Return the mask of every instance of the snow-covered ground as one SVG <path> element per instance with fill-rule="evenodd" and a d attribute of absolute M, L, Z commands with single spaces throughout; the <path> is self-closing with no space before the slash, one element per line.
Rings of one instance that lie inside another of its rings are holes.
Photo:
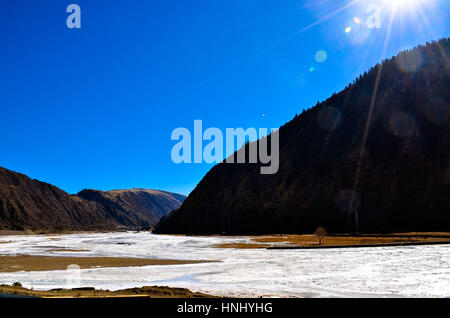
<path fill-rule="evenodd" d="M 159 285 L 188 288 L 197 291 L 226 296 L 355 297 L 391 296 L 450 297 L 450 245 L 303 250 L 227 249 L 214 248 L 213 245 L 221 243 L 248 242 L 248 237 L 195 237 L 156 235 L 145 232 L 121 232 L 119 233 L 78 234 L 51 236 L 1 236 L 0 241 L 12 241 L 7 244 L 0 244 L 0 255 L 23 254 L 61 256 L 109 256 L 175 259 L 214 260 L 220 261 L 213 263 L 116 268 L 104 268 L 58 271 L 0 273 L 0 283 L 7 284 L 19 281 L 26 287 L 37 289 L 65 288 L 87 286 L 113 290 L 152 285 Z M 90 252 L 49 252 L 61 248 L 86 250 Z"/>

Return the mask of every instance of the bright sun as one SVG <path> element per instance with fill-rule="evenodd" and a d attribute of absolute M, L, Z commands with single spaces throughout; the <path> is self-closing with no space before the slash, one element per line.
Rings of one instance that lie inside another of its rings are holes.
<path fill-rule="evenodd" d="M 385 6 L 401 10 L 407 7 L 409 8 L 413 8 L 419 5 L 426 0 L 385 0 L 383 1 Z"/>

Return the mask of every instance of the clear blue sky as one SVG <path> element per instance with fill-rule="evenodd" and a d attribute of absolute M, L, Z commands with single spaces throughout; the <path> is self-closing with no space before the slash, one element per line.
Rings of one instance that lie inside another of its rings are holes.
<path fill-rule="evenodd" d="M 366 28 L 367 8 L 370 3 L 381 3 L 388 12 L 394 3 L 398 4 L 385 54 L 388 58 L 401 50 L 429 41 L 449 36 L 448 0 L 408 0 L 372 0 L 351 1 L 347 0 L 167 0 L 163 1 L 119 0 L 38 0 L 1 0 L 0 9 L 0 165 L 53 184 L 73 194 L 86 187 L 104 190 L 137 187 L 161 189 L 188 194 L 212 166 L 207 164 L 173 164 L 169 153 L 175 142 L 170 140 L 171 131 L 177 127 L 193 128 L 193 119 L 203 119 L 204 126 L 221 128 L 232 127 L 278 127 L 306 108 L 342 89 L 358 75 L 380 60 L 389 26 L 389 17 L 384 19 L 379 30 Z M 66 7 L 71 3 L 78 3 L 82 10 L 82 29 L 66 28 Z M 327 59 L 319 64 L 314 55 L 320 50 L 327 52 Z"/>

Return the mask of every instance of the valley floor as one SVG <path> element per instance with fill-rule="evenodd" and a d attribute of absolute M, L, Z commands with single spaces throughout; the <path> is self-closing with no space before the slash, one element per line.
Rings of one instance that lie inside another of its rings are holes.
<path fill-rule="evenodd" d="M 12 235 L 0 236 L 0 294 L 18 294 L 45 297 L 177 297 L 194 297 L 198 294 L 231 297 L 450 297 L 450 233 L 399 233 L 387 235 L 287 235 L 247 236 L 211 236 L 155 235 L 148 232 L 113 232 L 109 233 L 88 233 L 40 235 Z M 22 284 L 11 287 L 16 281 Z"/>

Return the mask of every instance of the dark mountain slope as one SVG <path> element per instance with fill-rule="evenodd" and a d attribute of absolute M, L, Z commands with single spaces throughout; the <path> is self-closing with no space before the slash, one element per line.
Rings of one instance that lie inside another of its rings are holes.
<path fill-rule="evenodd" d="M 293 233 L 311 233 L 319 226 L 323 226 L 330 232 L 450 231 L 450 91 L 449 40 L 445 39 L 400 54 L 373 68 L 341 92 L 301 114 L 280 128 L 280 168 L 276 175 L 261 175 L 258 164 L 218 164 L 208 173 L 179 209 L 161 220 L 156 229 L 157 233 Z M 379 73 L 379 87 L 371 113 L 371 100 Z M 368 127 L 365 146 L 363 146 L 366 127 Z M 370 112 L 370 126 L 366 126 Z"/>
<path fill-rule="evenodd" d="M 31 179 L 24 175 L 0 167 L 0 230 L 20 230 L 43 231 L 80 230 L 109 230 L 143 228 L 151 227 L 163 214 L 180 205 L 183 196 L 155 191 L 154 203 L 147 204 L 149 194 L 145 194 L 145 199 L 141 200 L 137 199 L 133 203 L 133 209 L 129 210 L 125 207 L 114 207 L 108 202 L 104 205 L 100 202 L 93 202 L 74 195 L 69 194 L 50 184 Z M 153 207 L 155 207 L 154 216 L 150 214 Z"/>
<path fill-rule="evenodd" d="M 110 191 L 88 190 L 84 190 L 76 195 L 83 199 L 99 203 L 104 206 L 107 210 L 116 211 L 114 210 L 122 211 L 135 221 L 134 223 L 153 228 L 161 218 L 173 210 L 179 208 L 184 200 L 185 196 L 178 194 L 163 191 L 143 189 L 132 189 L 128 190 L 116 190 Z"/>

